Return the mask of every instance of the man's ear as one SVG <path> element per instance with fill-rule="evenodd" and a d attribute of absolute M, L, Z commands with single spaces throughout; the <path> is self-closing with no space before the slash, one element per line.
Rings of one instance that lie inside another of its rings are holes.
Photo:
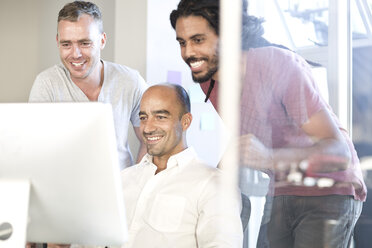
<path fill-rule="evenodd" d="M 106 43 L 107 37 L 105 32 L 104 32 L 100 35 L 102 35 L 100 43 L 102 44 L 100 44 L 101 46 L 101 50 L 105 47 Z"/>
<path fill-rule="evenodd" d="M 59 43 L 58 32 L 56 35 L 56 39 L 57 47 L 59 47 Z"/>
<path fill-rule="evenodd" d="M 191 113 L 187 113 L 183 115 L 181 119 L 181 120 L 183 131 L 186 131 L 189 127 L 191 125 L 192 119 L 192 115 Z"/>

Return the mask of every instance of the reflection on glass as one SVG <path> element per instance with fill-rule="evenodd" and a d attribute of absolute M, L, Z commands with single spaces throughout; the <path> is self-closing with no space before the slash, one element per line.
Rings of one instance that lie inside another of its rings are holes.
<path fill-rule="evenodd" d="M 265 184 L 260 178 L 269 180 L 264 209 L 257 240 L 257 247 L 346 247 L 351 240 L 352 229 L 361 211 L 361 207 L 366 195 L 365 187 L 356 153 L 350 138 L 327 103 L 326 95 L 319 87 L 323 79 L 326 87 L 326 67 L 319 67 L 321 73 L 317 74 L 313 67 L 296 53 L 279 46 L 276 38 L 273 45 L 271 39 L 265 36 L 267 40 L 259 46 L 253 46 L 243 52 L 242 60 L 244 61 L 241 92 L 239 153 L 241 169 L 240 178 L 240 188 L 243 194 L 255 197 L 260 196 L 265 192 L 261 190 Z M 256 6 L 272 9 L 263 11 L 257 8 L 260 13 L 271 13 L 275 8 L 282 21 L 266 23 L 265 30 L 272 30 L 279 36 L 285 36 L 277 30 L 283 25 L 293 41 L 295 48 L 307 46 L 328 46 L 328 1 L 292 1 L 276 0 L 273 8 L 266 4 Z M 251 217 L 259 214 L 253 203 Z M 274 20 L 274 16 L 264 15 L 265 19 Z M 346 229 L 345 223 L 353 223 Z M 338 238 L 344 234 L 343 239 Z"/>
<path fill-rule="evenodd" d="M 367 5 L 365 0 L 354 0 L 356 1 L 351 1 L 350 8 L 351 6 L 351 26 L 353 34 L 353 39 L 358 39 L 365 38 L 367 37 L 367 33 L 371 33 L 370 27 L 371 23 L 371 13 Z"/>
<path fill-rule="evenodd" d="M 272 21 L 270 25 L 280 26 L 283 25 L 289 30 L 290 39 L 293 41 L 293 45 L 298 48 L 302 47 L 319 46 L 328 46 L 329 2 L 328 0 L 316 0 L 312 1 L 304 0 L 274 0 L 274 2 L 278 8 L 277 10 L 282 17 L 282 23 Z M 371 35 L 372 17 L 371 10 L 372 4 L 372 0 L 350 0 L 351 26 L 353 34 L 353 39 L 360 39 L 365 38 Z M 272 17 L 265 17 L 269 22 Z"/>
<path fill-rule="evenodd" d="M 318 46 L 322 46 L 327 45 L 328 39 L 328 0 L 315 0 L 311 1 L 291 0 L 278 0 L 279 5 L 284 14 L 285 20 L 291 33 L 294 42 L 297 47 L 313 46 L 314 44 Z M 300 35 L 296 35 L 296 31 L 301 30 Z"/>

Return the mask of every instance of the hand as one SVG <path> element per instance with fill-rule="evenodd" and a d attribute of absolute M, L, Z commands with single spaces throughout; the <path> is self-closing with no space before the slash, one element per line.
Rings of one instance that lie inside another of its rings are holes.
<path fill-rule="evenodd" d="M 240 159 L 240 163 L 245 166 L 251 168 L 263 171 L 273 170 L 273 159 L 272 150 L 267 148 L 265 145 L 252 134 L 248 134 L 240 137 L 239 139 Z"/>

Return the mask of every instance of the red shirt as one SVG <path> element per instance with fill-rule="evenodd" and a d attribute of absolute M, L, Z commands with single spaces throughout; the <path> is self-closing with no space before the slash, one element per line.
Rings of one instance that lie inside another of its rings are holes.
<path fill-rule="evenodd" d="M 246 64 L 243 78 L 240 108 L 240 135 L 252 133 L 266 146 L 270 148 L 294 148 L 309 147 L 315 143 L 300 127 L 308 121 L 311 116 L 321 110 L 327 110 L 342 133 L 352 154 L 352 160 L 348 169 L 339 172 L 318 174 L 319 177 L 328 177 L 340 183 L 332 187 L 324 188 L 289 185 L 281 187 L 272 181 L 272 186 L 275 186 L 275 195 L 319 196 L 332 194 L 347 195 L 353 195 L 355 199 L 364 201 L 366 197 L 366 190 L 357 155 L 350 138 L 347 133 L 342 127 L 328 104 L 322 97 L 314 79 L 309 65 L 298 55 L 290 51 L 273 47 L 263 47 L 250 50 L 243 54 Z M 218 81 L 211 92 L 210 99 L 214 107 L 218 110 Z M 207 93 L 210 82 L 201 83 L 202 90 Z"/>

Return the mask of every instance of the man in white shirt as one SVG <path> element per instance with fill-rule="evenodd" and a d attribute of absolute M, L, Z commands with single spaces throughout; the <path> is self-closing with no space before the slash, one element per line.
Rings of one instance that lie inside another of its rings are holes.
<path fill-rule="evenodd" d="M 140 106 L 140 129 L 143 141 L 147 148 L 147 153 L 139 164 L 122 170 L 122 177 L 124 196 L 126 204 L 129 233 L 129 240 L 124 247 L 146 248 L 151 247 L 171 248 L 214 247 L 242 247 L 242 225 L 240 219 L 240 194 L 222 196 L 221 192 L 220 183 L 222 172 L 217 169 L 206 166 L 203 162 L 199 161 L 193 148 L 187 147 L 186 138 L 186 132 L 192 121 L 189 98 L 185 90 L 179 85 L 164 84 L 152 86 L 144 93 Z"/>

